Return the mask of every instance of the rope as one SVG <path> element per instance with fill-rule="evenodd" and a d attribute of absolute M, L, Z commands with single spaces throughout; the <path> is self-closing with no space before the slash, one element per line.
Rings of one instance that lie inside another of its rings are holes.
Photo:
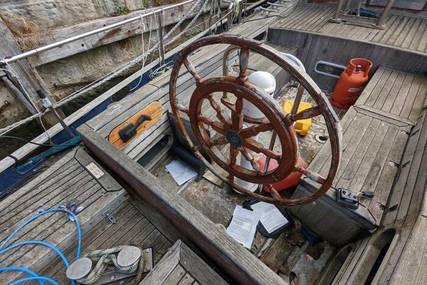
<path fill-rule="evenodd" d="M 145 54 L 139 56 L 106 75 L 104 77 L 93 82 L 81 89 L 58 101 L 55 105 L 55 107 L 59 107 L 79 97 L 96 88 L 115 77 L 119 76 L 126 71 L 132 68 L 143 60 L 145 60 L 151 53 L 157 49 L 158 43 L 151 48 L 145 52 Z M 23 125 L 47 113 L 48 109 L 44 111 L 26 118 L 18 122 L 1 129 L 0 130 L 0 135 L 6 134 L 14 129 Z M 223 20 L 233 11 L 229 11 L 222 17 L 210 27 L 205 31 L 196 36 L 197 37 L 201 36 L 212 30 L 217 28 L 218 24 L 223 24 Z M 186 28 L 171 40 L 164 45 L 167 46 L 173 43 L 177 39 L 182 36 L 184 32 L 187 32 L 190 27 L 190 23 Z M 170 36 L 171 32 L 176 30 L 180 26 L 176 25 L 165 36 Z M 181 25 L 186 18 L 185 17 L 178 22 Z M 197 15 L 198 18 L 203 9 L 200 9 Z M 193 19 L 191 24 L 193 24 L 195 20 Z M 192 6 L 197 8 L 197 5 Z M 208 3 L 208 0 L 204 1 Z M 50 138 L 49 133 L 48 136 Z"/>
<path fill-rule="evenodd" d="M 143 29 L 141 33 L 141 41 L 142 51 L 142 55 L 146 55 L 142 60 L 142 67 L 141 65 L 140 71 L 142 71 L 145 66 L 146 60 L 148 56 L 146 52 L 145 51 L 144 34 L 145 30 L 145 25 L 143 22 L 143 18 L 142 15 L 140 19 Z M 130 88 L 129 92 L 131 92 L 138 88 L 141 82 L 142 82 L 143 74 L 141 74 L 137 83 L 134 87 Z M 150 44 L 151 40 L 152 29 L 150 27 L 149 33 L 148 44 L 148 48 L 150 48 Z M 152 25 L 152 17 L 150 17 L 150 22 L 149 27 L 153 26 Z"/>
<path fill-rule="evenodd" d="M 75 281 L 82 284 L 93 284 L 97 282 L 101 277 L 109 265 L 110 266 L 114 266 L 119 272 L 127 274 L 136 273 L 136 278 L 135 276 L 134 283 L 136 284 L 140 281 L 142 276 L 144 265 L 143 251 L 140 249 L 141 254 L 137 261 L 132 264 L 128 266 L 121 266 L 117 261 L 117 254 L 127 246 L 118 246 L 112 248 L 100 250 L 96 250 L 89 253 L 84 256 L 97 263 L 95 265 L 87 276 L 83 278 Z"/>
<path fill-rule="evenodd" d="M 67 97 L 59 101 L 57 107 L 68 102 L 99 86 L 111 79 L 120 75 L 129 69 L 130 69 L 141 62 L 144 59 L 145 55 L 140 55 L 114 71 L 108 74 L 102 78 L 97 80 L 77 91 L 71 94 Z M 183 32 L 181 32 L 169 42 L 164 44 L 165 47 L 170 44 L 178 38 L 182 36 Z M 158 48 L 160 42 L 157 42 L 152 48 L 147 51 L 148 54 L 150 54 Z M 164 39 L 167 40 L 171 33 L 169 32 L 165 35 Z M 194 18 L 199 17 L 203 9 L 202 8 Z M 187 28 L 194 23 L 194 20 L 187 25 Z M 206 3 L 209 0 L 205 0 Z"/>
<path fill-rule="evenodd" d="M 24 96 L 31 105 L 37 112 L 36 116 L 38 119 L 44 131 L 45 134 L 46 132 L 50 143 L 52 143 L 51 136 L 47 133 L 47 129 L 42 119 L 42 114 L 43 114 L 49 110 L 47 109 L 43 112 L 39 109 L 37 105 L 31 98 L 31 96 L 26 89 L 24 85 L 21 83 L 17 74 L 9 63 L 6 63 L 5 67 L 7 68 L 5 69 L 1 69 L 3 70 L 12 77 L 13 80 L 11 80 L 13 84 L 17 84 L 19 86 L 17 86 L 19 90 Z"/>
<path fill-rule="evenodd" d="M 43 216 L 53 213 L 62 212 L 67 214 L 72 220 L 75 225 L 76 229 L 77 241 L 76 258 L 79 258 L 81 253 L 82 236 L 82 232 L 79 218 L 72 212 L 62 207 L 58 207 L 56 208 L 52 208 L 45 210 L 41 210 L 31 216 L 21 224 L 14 229 L 9 235 L 0 242 L 0 249 L 6 247 L 7 243 L 11 241 L 21 230 L 36 220 Z"/>
<path fill-rule="evenodd" d="M 39 277 L 39 274 L 38 274 L 31 270 L 27 268 L 19 266 L 10 266 L 6 267 L 0 267 L 0 273 L 5 272 L 11 272 L 15 271 L 25 273 L 33 277 Z M 45 284 L 40 280 L 37 282 L 41 285 Z"/>
<path fill-rule="evenodd" d="M 50 144 L 52 143 L 47 144 L 43 143 L 38 143 L 24 139 L 20 137 L 4 135 L 0 135 L 0 139 L 4 138 L 9 139 L 13 139 L 18 141 L 27 143 L 32 144 L 39 146 L 44 146 L 48 147 L 55 146 L 55 144 Z"/>
<path fill-rule="evenodd" d="M 150 54 L 157 48 L 158 44 L 156 44 L 150 49 L 146 52 L 136 58 L 118 69 L 106 75 L 105 77 L 93 82 L 85 87 L 77 91 L 62 99 L 57 102 L 56 107 L 62 106 L 64 104 L 70 101 L 83 95 L 87 92 L 96 87 L 104 83 L 112 78 L 120 75 L 121 73 L 143 61 L 143 68 L 148 55 Z M 35 109 L 38 113 L 30 116 L 16 123 L 10 125 L 6 127 L 0 129 L 0 136 L 9 132 L 31 121 L 38 117 L 42 126 L 46 133 L 46 128 L 40 117 L 48 112 L 47 108 L 44 112 L 39 110 L 37 106 L 36 107 L 29 97 L 28 99 L 31 105 L 33 105 Z M 188 17 L 193 9 L 203 0 L 199 0 L 190 10 L 167 34 L 165 38 L 170 36 Z M 18 79 L 19 79 L 14 71 L 9 69 L 8 71 Z M 6 67 L 11 69 L 11 66 L 7 63 Z M 1 70 L 7 71 L 3 67 Z M 150 16 L 154 18 L 154 14 Z M 49 142 L 51 139 L 49 135 Z M 144 16 L 142 13 L 141 18 Z M 150 31 L 151 34 L 151 28 Z"/>

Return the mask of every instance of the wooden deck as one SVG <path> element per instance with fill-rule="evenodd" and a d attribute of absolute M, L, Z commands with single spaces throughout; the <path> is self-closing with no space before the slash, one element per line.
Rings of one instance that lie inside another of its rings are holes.
<path fill-rule="evenodd" d="M 334 5 L 324 5 L 308 4 L 299 6 L 292 14 L 272 24 L 271 28 L 276 29 L 281 29 L 292 30 L 325 35 L 358 41 L 373 43 L 380 45 L 384 45 L 425 55 L 427 54 L 427 19 L 396 15 L 390 15 L 385 24 L 385 30 L 369 28 L 341 23 L 333 23 L 329 21 L 333 16 L 336 6 Z"/>
<path fill-rule="evenodd" d="M 85 234 L 83 242 L 83 249 L 82 256 L 87 253 L 96 249 L 102 249 L 109 248 L 121 245 L 132 245 L 143 249 L 152 248 L 153 252 L 154 265 L 156 265 L 174 242 L 169 240 L 152 224 L 134 204 L 134 202 L 128 200 L 119 207 L 117 211 L 111 213 L 117 222 L 112 223 L 107 219 L 103 219 L 92 229 Z M 45 267 L 41 274 L 51 276 L 62 284 L 67 283 L 63 264 L 57 258 L 54 266 Z M 73 260 L 75 256 L 75 249 L 70 247 L 67 251 L 67 256 L 69 260 Z"/>
<path fill-rule="evenodd" d="M 427 267 L 427 234 L 426 236 L 427 228 L 427 216 L 424 208 L 424 213 L 419 216 L 410 236 L 405 245 L 403 251 L 399 257 L 399 263 L 395 269 L 390 280 L 390 284 L 427 284 L 427 271 L 425 270 Z"/>
<path fill-rule="evenodd" d="M 413 125 L 420 117 L 423 110 L 427 105 L 426 99 L 427 87 L 427 79 L 421 75 L 412 74 L 386 68 L 379 68 L 365 89 L 362 96 L 358 100 L 356 105 L 359 109 L 363 109 L 367 111 L 375 112 L 388 118 L 408 123 Z"/>
<path fill-rule="evenodd" d="M 204 254 L 222 270 L 238 283 L 247 284 L 288 284 L 227 234 L 224 227 L 214 223 L 195 208 L 175 191 L 171 191 L 167 185 L 123 152 L 117 149 L 87 125 L 83 125 L 78 130 L 85 144 L 96 156 L 100 160 L 120 178 L 128 183 L 131 191 L 143 201 L 151 206 L 179 231 L 183 237 L 193 243 Z"/>
<path fill-rule="evenodd" d="M 343 134 L 343 157 L 333 185 L 337 188 L 344 188 L 356 193 L 363 191 L 374 191 L 373 199 L 360 199 L 363 206 L 354 211 L 377 226 L 378 230 L 375 234 L 355 242 L 339 272 L 332 279 L 332 284 L 362 284 L 370 277 L 379 284 L 391 283 L 396 284 L 425 284 L 425 276 L 423 269 L 425 265 L 426 243 L 421 231 L 424 226 L 424 212 L 420 212 L 427 183 L 427 113 L 425 109 L 427 102 L 427 78 L 412 74 L 379 67 L 354 106 L 346 114 L 342 122 Z M 307 225 L 313 229 L 318 221 L 331 221 L 330 213 L 320 206 L 312 205 L 304 205 L 293 212 Z M 329 146 L 325 145 L 310 165 L 310 168 L 323 174 L 327 171 L 330 151 Z M 321 234 L 333 232 L 334 226 L 338 237 L 342 232 L 342 225 L 325 222 L 315 230 Z M 382 248 L 386 245 L 390 247 L 378 271 L 373 275 L 369 274 Z M 331 189 L 323 199 L 335 200 L 335 190 Z M 420 254 L 414 258 L 415 247 Z"/>
<path fill-rule="evenodd" d="M 359 112 L 352 108 L 347 113 L 342 123 L 344 140 L 342 146 L 343 154 L 339 169 L 333 184 L 334 187 L 347 189 L 355 193 L 362 191 L 375 191 L 375 198 L 372 200 L 362 200 L 362 203 L 370 210 L 374 217 L 373 223 L 379 224 L 384 211 L 383 207 L 387 202 L 393 182 L 393 178 L 397 175 L 400 161 L 408 136 L 409 126 L 399 126 Z M 310 165 L 310 169 L 326 176 L 329 168 L 330 154 L 329 147 L 325 147 L 319 153 Z M 365 208 L 361 207 L 358 210 L 365 216 L 369 217 L 365 212 Z M 328 194 L 333 200 L 335 197 L 335 192 L 330 190 Z"/>
<path fill-rule="evenodd" d="M 400 165 L 400 174 L 396 177 L 385 207 L 388 210 L 384 212 L 378 232 L 367 238 L 357 241 L 353 246 L 352 250 L 338 273 L 334 279 L 333 284 L 359 284 L 364 282 L 369 274 L 370 266 L 374 264 L 383 246 L 389 241 L 390 247 L 379 269 L 373 280 L 381 284 L 425 284 L 426 278 L 425 272 L 427 248 L 424 229 L 425 225 L 426 212 L 425 195 L 425 191 L 427 183 L 427 112 L 424 111 L 422 116 L 409 134 L 409 138 Z"/>
<path fill-rule="evenodd" d="M 164 112 L 160 120 L 151 127 L 146 130 L 144 134 L 140 136 L 125 147 L 123 150 L 130 158 L 137 160 L 145 154 L 147 150 L 164 136 L 170 132 L 169 122 L 167 116 L 167 110 L 169 110 L 169 85 L 170 71 L 169 71 L 155 78 L 149 83 L 122 100 L 109 106 L 107 110 L 88 122 L 88 125 L 104 137 L 107 137 L 112 129 L 153 101 L 158 101 L 163 104 Z M 191 56 L 191 60 L 202 76 L 217 76 L 222 75 L 222 60 L 223 52 L 229 46 L 223 45 L 215 45 L 210 47 L 202 49 Z M 238 35 L 250 38 L 255 38 L 266 32 L 267 28 L 276 18 L 264 18 L 254 15 L 250 22 L 247 22 L 234 27 L 228 32 L 229 34 Z M 192 92 L 195 88 L 194 80 L 189 73 L 182 70 L 177 85 L 177 90 L 178 98 L 189 98 Z M 274 74 L 279 73 L 279 68 L 267 62 L 257 62 L 254 58 L 250 61 L 254 64 L 252 67 L 261 70 L 269 71 Z M 292 2 L 288 2 L 289 7 L 278 10 L 282 13 L 285 14 L 295 7 Z M 278 78 L 278 85 L 283 84 L 283 79 Z"/>
<path fill-rule="evenodd" d="M 153 247 L 156 262 L 165 253 L 172 243 L 160 233 L 154 225 L 138 210 L 129 201 L 129 197 L 124 189 L 97 163 L 86 152 L 81 146 L 72 150 L 36 178 L 0 202 L 0 239 L 4 238 L 26 219 L 39 210 L 64 205 L 72 201 L 85 208 L 78 215 L 82 226 L 84 239 L 83 246 L 84 253 L 96 249 L 106 248 L 116 245 L 124 245 L 132 243 L 142 247 Z M 20 240 L 46 240 L 67 253 L 70 261 L 75 258 L 76 233 L 74 224 L 63 213 L 57 213 L 40 218 L 25 228 L 12 242 Z M 65 283 L 65 268 L 54 253 L 47 249 L 39 246 L 26 246 L 2 255 L 0 261 L 1 266 L 18 265 L 27 267 L 37 272 L 46 271 Z M 96 164 L 104 174 L 100 177 L 96 178 L 85 168 L 90 164 Z M 0 277 L 0 283 L 5 284 L 18 277 L 16 273 L 2 273 Z M 107 213 L 115 217 L 117 223 L 111 224 L 106 217 Z"/>
<path fill-rule="evenodd" d="M 379 68 L 374 75 L 355 104 L 346 114 L 341 123 L 343 129 L 342 158 L 338 172 L 333 183 L 334 187 L 347 189 L 355 193 L 363 191 L 374 191 L 375 196 L 372 200 L 362 199 L 362 204 L 366 207 L 360 207 L 357 211 L 379 226 L 385 212 L 387 204 L 391 196 L 391 192 L 394 181 L 400 171 L 400 162 L 410 135 L 410 130 L 420 118 L 427 102 L 427 79 L 417 75 L 397 71 L 384 68 Z M 330 158 L 330 148 L 327 144 L 318 154 L 310 165 L 310 169 L 323 175 L 327 175 Z M 335 191 L 328 191 L 328 195 L 332 200 L 335 196 Z M 365 213 L 367 208 L 370 213 Z M 324 219 L 320 216 L 316 219 Z"/>
<path fill-rule="evenodd" d="M 207 285 L 211 284 L 220 285 L 230 284 L 227 282 L 213 270 L 199 257 L 184 243 L 179 239 L 173 246 L 163 257 L 161 261 L 156 266 L 142 281 L 139 285 L 150 285 L 154 284 L 163 285 L 189 285 L 191 284 L 196 285 L 203 284 Z"/>

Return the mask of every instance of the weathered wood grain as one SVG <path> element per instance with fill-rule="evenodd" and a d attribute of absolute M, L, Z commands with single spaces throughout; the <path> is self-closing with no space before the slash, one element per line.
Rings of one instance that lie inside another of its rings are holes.
<path fill-rule="evenodd" d="M 271 29 L 285 29 L 325 35 L 358 41 L 370 42 L 381 45 L 388 46 L 417 53 L 427 54 L 425 39 L 425 26 L 427 20 L 421 17 L 417 18 L 408 16 L 396 15 L 390 16 L 385 25 L 385 29 L 380 29 L 370 28 L 342 23 L 334 23 L 329 21 L 333 16 L 335 9 L 332 5 L 307 4 L 298 6 L 293 13 L 289 16 L 273 23 Z M 414 42 L 419 44 L 410 45 Z"/>
<path fill-rule="evenodd" d="M 192 282 L 196 281 L 201 284 L 228 284 L 185 244 L 179 239 L 169 250 L 155 267 L 144 279 L 139 285 L 150 284 L 161 284 L 168 285 L 185 284 L 192 280 Z"/>
<path fill-rule="evenodd" d="M 104 218 L 105 211 L 115 209 L 124 201 L 126 194 L 119 184 L 108 178 L 109 174 L 103 168 L 99 166 L 105 174 L 98 181 L 88 173 L 82 165 L 95 161 L 81 149 L 70 152 L 38 177 L 0 202 L 1 209 L 9 209 L 3 212 L 0 218 L 0 223 L 5 230 L 1 232 L 2 239 L 26 218 L 38 210 L 64 205 L 72 200 L 84 209 L 79 215 L 80 220 L 83 231 L 89 230 Z M 34 239 L 47 240 L 61 249 L 69 249 L 75 242 L 76 233 L 74 224 L 62 213 L 45 216 L 40 218 L 22 230 L 16 238 L 20 240 L 29 240 Z M 9 265 L 23 265 L 38 272 L 50 264 L 56 257 L 54 253 L 47 249 L 39 246 L 27 246 L 8 252 L 1 256 L 2 264 Z M 19 273 L 1 274 L 0 283 L 6 283 L 18 277 Z M 107 192 L 113 188 L 116 192 Z"/>
<path fill-rule="evenodd" d="M 106 142 L 103 137 L 99 136 L 89 127 L 85 125 L 78 129 L 81 134 L 86 145 L 92 150 L 95 155 L 109 167 L 113 168 L 117 175 L 128 181 L 129 185 L 137 192 L 139 196 L 156 207 L 156 209 L 171 221 L 173 225 L 179 229 L 181 233 L 192 241 L 210 258 L 222 268 L 234 279 L 247 284 L 284 284 L 282 280 L 251 254 L 229 237 L 223 230 L 216 226 L 187 202 L 175 193 L 169 191 L 160 186 L 154 177 L 141 166 L 128 158 L 125 154 L 120 152 Z"/>

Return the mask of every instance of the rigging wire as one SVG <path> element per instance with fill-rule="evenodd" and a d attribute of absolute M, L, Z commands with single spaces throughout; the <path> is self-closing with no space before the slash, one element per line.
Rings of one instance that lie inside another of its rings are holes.
<path fill-rule="evenodd" d="M 106 75 L 106 80 L 99 79 L 91 83 L 79 90 L 73 93 L 68 96 L 63 98 L 57 102 L 57 106 L 60 106 L 84 94 L 83 92 L 90 90 L 90 86 L 96 86 L 98 82 L 98 86 L 115 76 L 115 71 Z M 0 135 L 6 134 L 12 130 L 21 126 L 31 121 L 40 117 L 41 116 L 46 114 L 49 110 L 40 111 L 37 106 L 33 108 L 39 113 L 30 116 L 20 121 L 0 129 Z M 140 61 L 135 61 L 129 68 L 127 63 L 118 69 L 118 75 L 126 69 L 131 68 Z M 188 12 L 185 17 L 178 22 L 173 29 L 176 30 L 181 23 L 188 17 Z M 41 120 L 40 123 L 44 129 L 46 129 L 43 122 Z M 34 104 L 29 97 L 29 101 L 31 105 L 35 105 Z M 146 60 L 146 58 L 152 51 L 148 51 L 148 55 L 144 56 Z M 47 134 L 51 142 L 51 136 L 47 133 Z M 1 68 L 1 70 L 8 71 L 7 69 Z M 7 63 L 6 66 L 10 67 L 9 63 Z M 154 13 L 149 16 L 153 17 Z M 141 17 L 145 16 L 141 13 Z M 140 60 L 140 57 L 136 58 Z M 197 6 L 196 4 L 192 7 Z"/>
<path fill-rule="evenodd" d="M 44 146 L 49 147 L 56 146 L 56 144 L 48 143 L 49 144 L 43 143 L 39 143 L 24 139 L 20 137 L 8 135 L 0 135 L 0 139 L 3 138 L 12 139 L 27 143 L 36 145 L 40 146 Z"/>
<path fill-rule="evenodd" d="M 142 60 L 142 64 L 140 70 L 141 74 L 137 83 L 135 86 L 129 89 L 129 92 L 131 92 L 137 89 L 141 83 L 143 78 L 143 75 L 142 70 L 144 69 L 146 61 L 148 57 L 148 53 L 145 52 L 145 46 L 144 37 L 143 35 L 145 31 L 145 24 L 143 23 L 143 19 L 141 15 L 141 25 L 143 25 L 143 30 L 141 34 L 142 56 L 143 55 L 145 55 Z M 150 18 L 149 29 L 149 34 L 147 48 L 150 49 L 151 44 L 152 32 L 152 28 L 151 30 L 153 17 L 151 14 Z"/>
<path fill-rule="evenodd" d="M 125 64 L 101 78 L 91 83 L 79 90 L 60 100 L 56 103 L 56 107 L 62 106 L 62 105 L 83 95 L 90 90 L 98 87 L 109 80 L 121 74 L 125 71 L 140 63 L 142 59 L 147 58 L 157 47 L 156 43 L 152 48 L 146 51 L 146 55 L 139 56 Z M 0 128 L 0 135 L 5 134 L 16 128 L 21 126 L 38 117 L 46 114 L 50 110 L 46 109 L 38 114 L 35 114 L 24 119 L 16 123 L 10 125 L 4 128 Z M 207 29 L 210 31 L 214 28 L 218 28 L 218 24 L 223 24 L 223 20 L 233 11 L 229 11 L 219 19 L 210 27 Z M 166 43 L 165 46 L 172 44 L 175 40 L 183 35 L 183 32 L 187 32 L 190 26 L 190 23 L 184 31 L 180 32 L 176 37 Z M 200 9 L 198 13 L 195 17 L 200 15 L 203 9 Z M 166 36 L 170 36 L 170 32 L 175 29 L 173 27 L 172 30 L 168 32 Z M 186 19 L 184 16 L 180 24 Z M 51 139 L 49 134 L 45 132 L 47 136 Z M 197 5 L 192 6 L 197 8 Z M 208 3 L 208 0 L 204 1 Z M 202 34 L 203 32 L 199 33 Z"/>
<path fill-rule="evenodd" d="M 140 63 L 143 57 L 141 55 L 123 65 L 119 68 L 109 73 L 103 77 L 91 83 L 79 90 L 71 94 L 67 97 L 57 102 L 62 104 L 82 95 L 83 92 L 87 92 L 91 87 L 95 88 L 113 78 L 118 76 L 130 68 Z M 170 44 L 178 38 L 181 37 L 186 30 L 182 31 L 175 37 L 169 42 L 165 43 L 165 47 Z M 194 19 L 199 17 L 203 9 L 200 9 L 192 21 L 188 24 L 186 28 L 188 28 L 194 23 Z M 159 43 L 156 43 L 151 49 L 146 52 L 150 53 L 150 54 L 158 48 Z M 170 36 L 170 32 L 163 37 L 166 39 Z M 205 0 L 206 3 L 209 0 Z"/>
<path fill-rule="evenodd" d="M 41 111 L 35 102 L 31 99 L 31 95 L 28 92 L 24 85 L 20 82 L 19 77 L 13 68 L 9 63 L 6 63 L 6 67 L 5 72 L 10 74 L 15 80 L 12 81 L 13 83 L 19 85 L 17 86 L 24 96 L 29 102 L 37 112 L 38 116 L 37 117 L 41 126 L 43 129 L 48 138 L 50 143 L 52 143 L 52 139 L 43 121 L 42 117 L 42 113 Z M 45 111 L 46 111 L 50 110 L 47 107 Z"/>

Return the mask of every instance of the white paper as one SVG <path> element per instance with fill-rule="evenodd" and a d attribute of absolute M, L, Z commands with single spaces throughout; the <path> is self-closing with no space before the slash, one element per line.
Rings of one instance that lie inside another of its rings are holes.
<path fill-rule="evenodd" d="M 166 169 L 176 182 L 179 186 L 180 186 L 189 180 L 196 177 L 197 176 L 197 172 L 196 172 L 189 166 L 183 162 L 179 160 L 175 160 L 167 165 L 166 164 Z"/>
<path fill-rule="evenodd" d="M 252 245 L 255 236 L 257 225 L 259 221 L 259 216 L 255 212 L 242 208 L 241 206 L 237 205 L 234 211 L 232 220 L 230 224 L 227 229 L 227 233 L 246 248 L 250 249 Z"/>
<path fill-rule="evenodd" d="M 269 234 L 285 225 L 289 222 L 286 218 L 278 209 L 275 205 L 269 203 L 261 202 L 251 205 L 251 207 L 254 211 L 260 218 L 260 221 Z"/>

